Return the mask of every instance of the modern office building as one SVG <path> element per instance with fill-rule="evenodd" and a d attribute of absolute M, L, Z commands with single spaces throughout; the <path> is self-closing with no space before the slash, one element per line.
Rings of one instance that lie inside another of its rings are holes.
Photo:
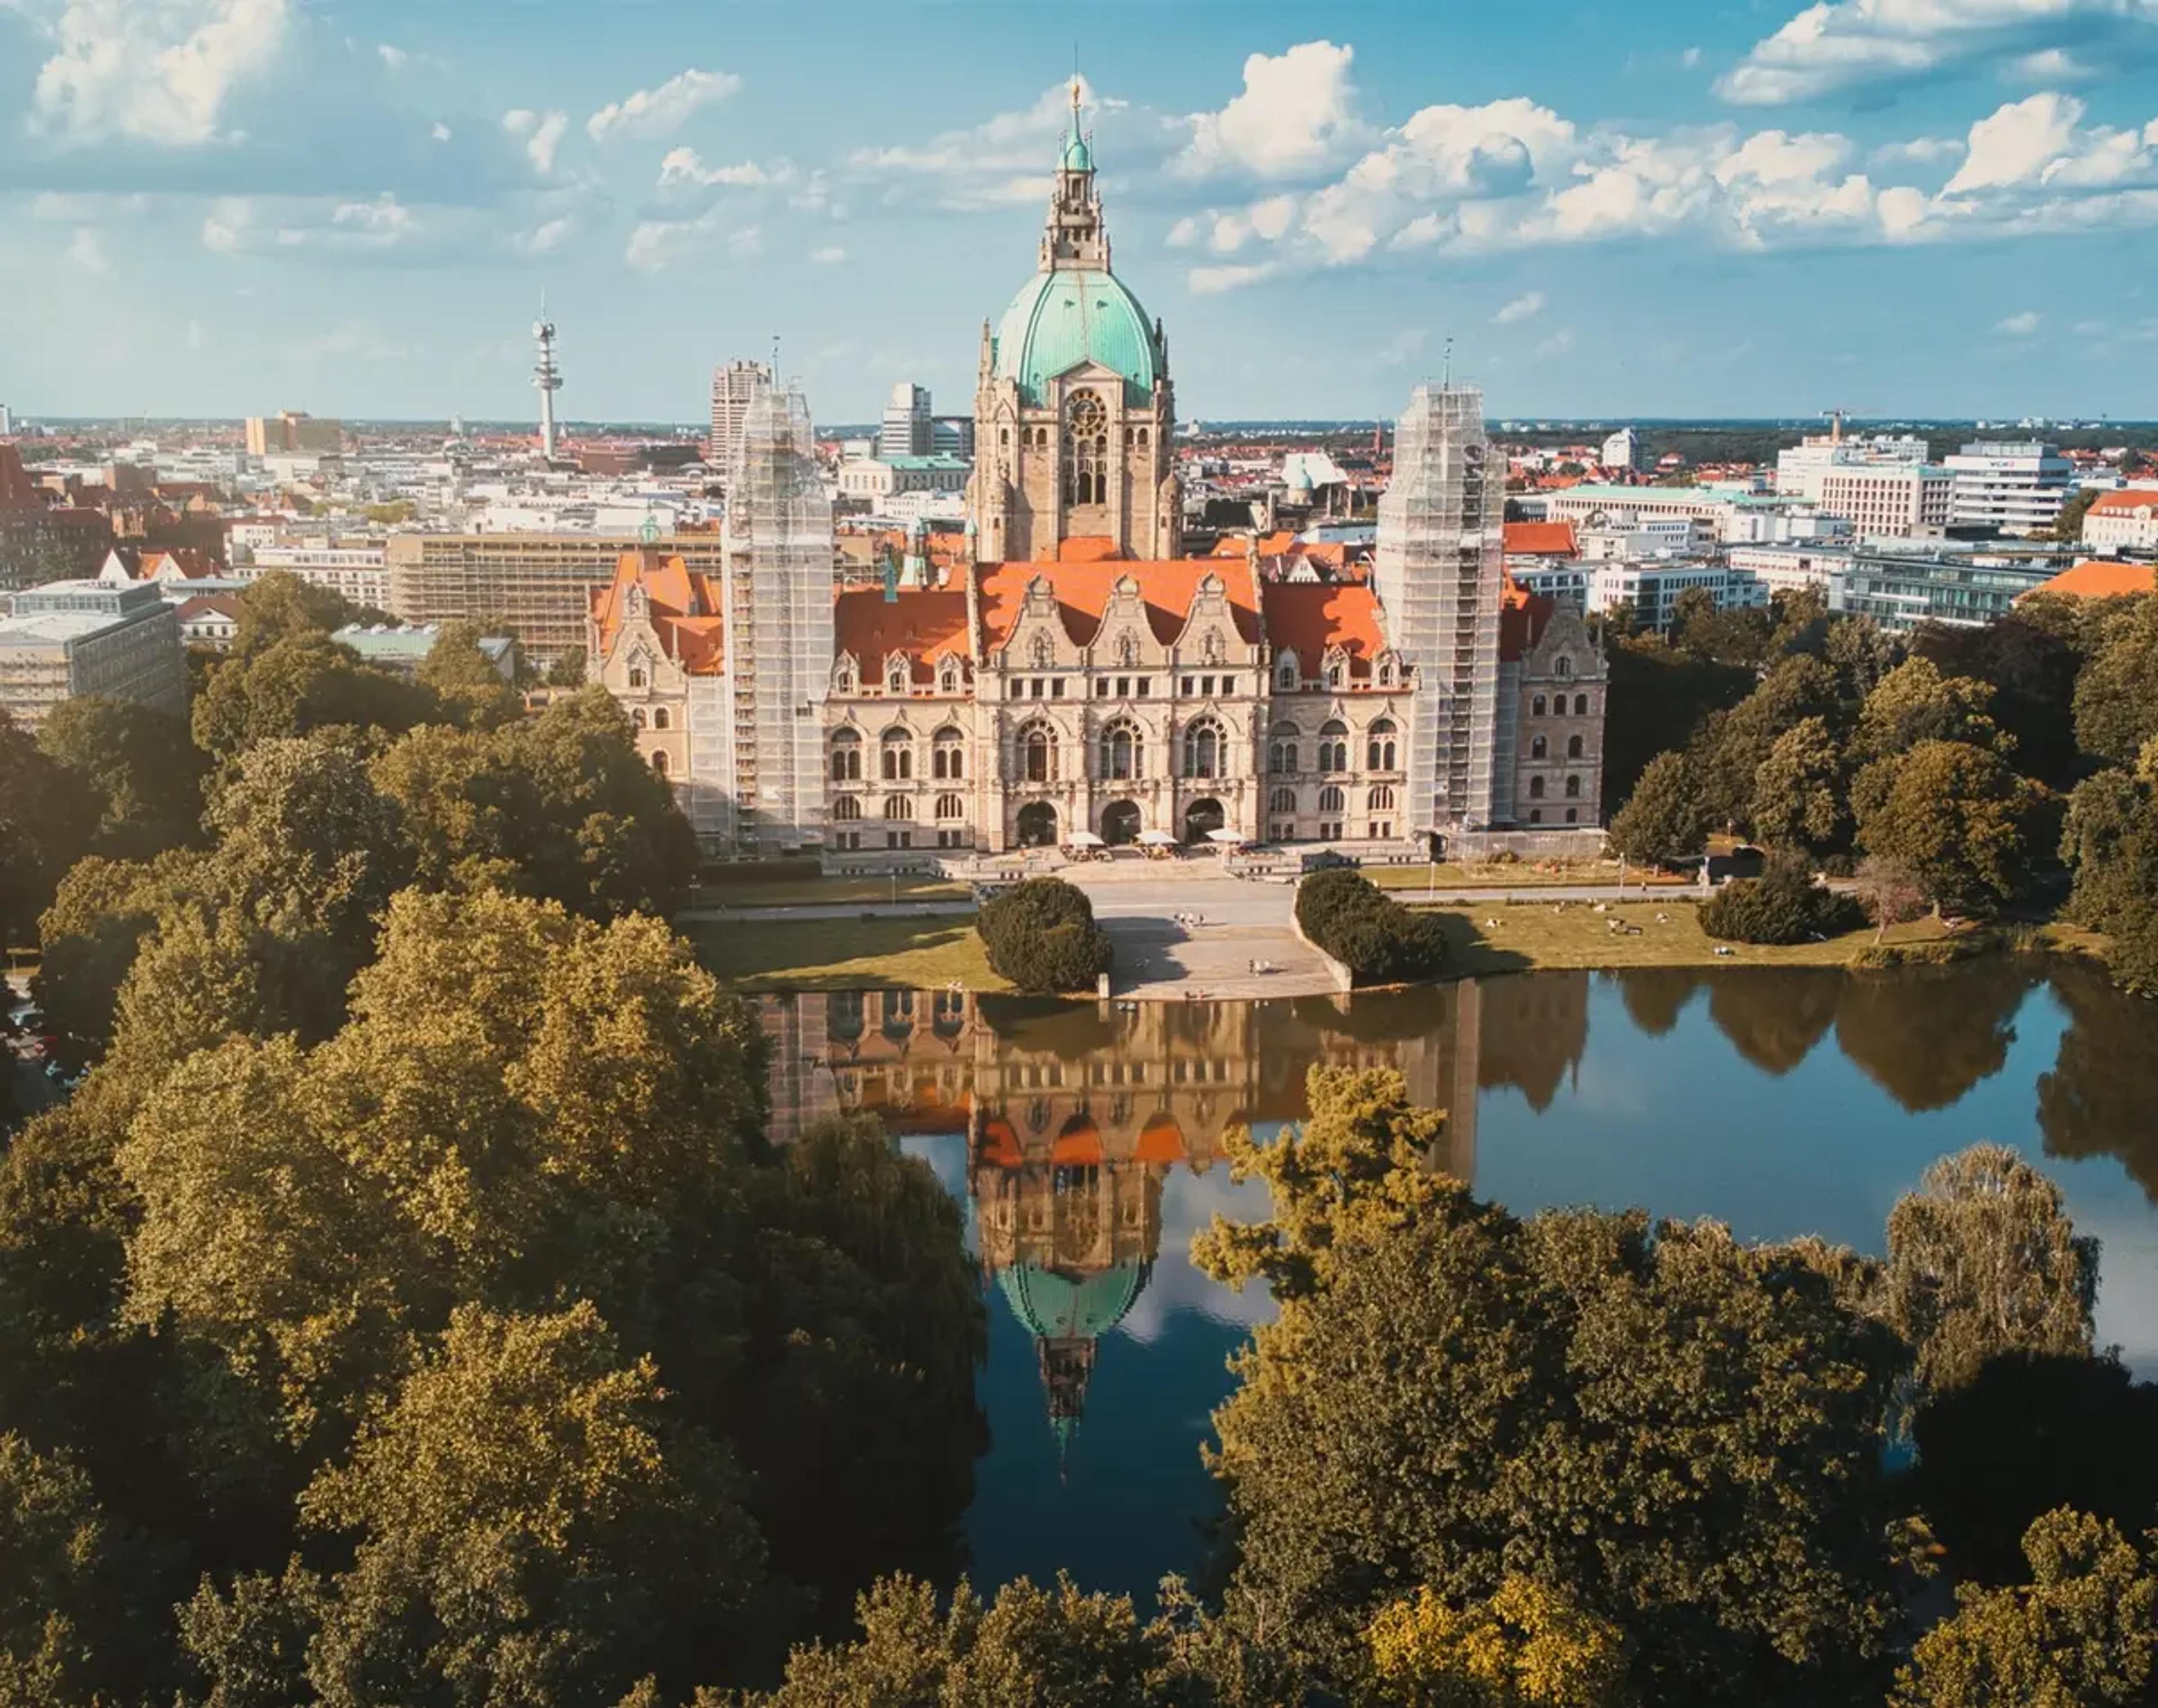
<path fill-rule="evenodd" d="M 1912 537 L 1944 529 L 1951 519 L 1953 478 L 1949 470 L 1939 465 L 1860 465 L 1826 468 L 1819 473 L 1817 507 L 1821 513 L 1849 520 L 1856 534 L 1863 537 Z"/>
<path fill-rule="evenodd" d="M 2051 529 L 2068 495 L 2073 465 L 2054 447 L 2037 441 L 1980 441 L 1968 444 L 1946 461 L 1953 481 L 1949 522 L 1959 528 L 1988 528 L 2006 534 L 2029 536 Z"/>
<path fill-rule="evenodd" d="M 1828 601 L 1830 611 L 1871 617 L 1886 631 L 1904 633 L 1927 622 L 1960 626 L 1984 625 L 2007 614 L 2018 599 L 2051 579 L 2058 565 L 2043 561 L 1978 560 L 1971 555 L 1857 555 L 1829 578 Z"/>
<path fill-rule="evenodd" d="M 739 359 L 715 366 L 711 384 L 710 431 L 705 457 L 708 466 L 723 475 L 731 464 L 747 408 L 758 387 L 772 383 L 772 371 L 768 365 Z"/>
<path fill-rule="evenodd" d="M 1925 439 L 1908 434 L 1845 435 L 1839 426 L 1830 434 L 1806 436 L 1799 446 L 1784 448 L 1778 455 L 1776 491 L 1779 496 L 1817 503 L 1822 497 L 1822 482 L 1830 472 L 1856 469 L 1916 469 L 1928 463 L 1930 448 Z"/>
<path fill-rule="evenodd" d="M 1616 431 L 1603 439 L 1598 462 L 1606 469 L 1636 471 L 1642 466 L 1643 449 L 1639 433 L 1629 426 Z"/>
<path fill-rule="evenodd" d="M 927 388 L 903 382 L 894 386 L 883 414 L 877 443 L 877 452 L 880 461 L 930 456 L 934 450 L 931 394 Z"/>
<path fill-rule="evenodd" d="M 343 450 L 342 423 L 336 419 L 312 417 L 303 411 L 285 410 L 274 416 L 246 418 L 245 441 L 248 454 L 258 457 L 287 454 L 335 455 Z"/>
<path fill-rule="evenodd" d="M 8 596 L 9 615 L 0 620 L 0 706 L 18 724 L 35 729 L 55 705 L 70 698 L 95 695 L 134 699 L 177 715 L 186 711 L 186 668 L 176 611 L 153 583 L 76 580 L 54 582 Z"/>

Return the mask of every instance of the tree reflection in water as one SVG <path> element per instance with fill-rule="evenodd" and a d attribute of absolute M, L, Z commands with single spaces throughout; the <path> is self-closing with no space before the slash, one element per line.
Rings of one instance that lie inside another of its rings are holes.
<path fill-rule="evenodd" d="M 1714 1024 L 1747 1060 L 1770 1075 L 1784 1076 L 1799 1066 L 1835 1023 L 1849 975 L 1835 968 L 1737 969 L 1717 974 L 1710 983 L 1709 1011 Z"/>
<path fill-rule="evenodd" d="M 1957 1102 L 1980 1081 L 2001 1071 L 2015 1037 L 2014 1016 L 2039 976 L 2030 962 L 2016 957 L 1990 956 L 1945 966 L 1847 974 L 1835 1020 L 1838 1043 L 1844 1054 L 1910 1113 L 1943 1109 Z"/>
<path fill-rule="evenodd" d="M 1606 975 L 1617 979 L 1629 1019 L 1647 1035 L 1665 1036 L 1675 1028 L 1682 1012 L 1706 980 L 1707 975 L 1696 969 L 1641 968 L 1618 970 Z"/>
<path fill-rule="evenodd" d="M 2096 966 L 2061 964 L 2050 976 L 2054 993 L 2070 1016 L 2053 1069 L 2037 1082 L 2037 1114 L 2047 1154 L 2074 1159 L 2116 1155 L 2153 1202 L 2158 1202 L 2158 1004 L 2124 996 Z"/>

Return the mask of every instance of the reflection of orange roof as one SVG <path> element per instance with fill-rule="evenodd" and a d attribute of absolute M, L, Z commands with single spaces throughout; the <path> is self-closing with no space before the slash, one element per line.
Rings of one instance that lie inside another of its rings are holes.
<path fill-rule="evenodd" d="M 1537 522 L 1508 522 L 1503 524 L 1504 551 L 1506 555 L 1536 555 L 1573 557 L 1578 555 L 1574 524 L 1565 521 L 1541 521 Z"/>
<path fill-rule="evenodd" d="M 1091 1117 L 1082 1112 L 1074 1115 L 1065 1123 L 1052 1147 L 1051 1161 L 1058 1165 L 1076 1166 L 1100 1163 L 1102 1154 L 1099 1130 Z"/>
<path fill-rule="evenodd" d="M 642 549 L 622 553 L 611 583 L 590 591 L 591 614 L 598 632 L 601 657 L 611 653 L 624 619 L 630 589 L 641 586 L 648 602 L 650 622 L 663 648 L 691 674 L 715 674 L 722 668 L 723 622 L 717 590 L 709 575 L 688 569 L 682 556 Z"/>
<path fill-rule="evenodd" d="M 1377 653 L 1385 648 L 1377 598 L 1367 583 L 1268 583 L 1262 594 L 1267 638 L 1277 652 L 1294 651 L 1305 679 L 1319 677 L 1326 650 L 1338 644 L 1349 654 L 1352 677 L 1367 677 Z"/>
<path fill-rule="evenodd" d="M 1037 575 L 1046 581 L 1056 598 L 1066 631 L 1075 644 L 1086 645 L 1098 630 L 1117 581 L 1128 575 L 1137 584 L 1151 630 L 1162 642 L 1173 642 L 1184 628 L 1203 577 L 1219 578 L 1240 636 L 1255 642 L 1261 634 L 1257 588 L 1247 561 L 1222 559 L 1143 560 L 1067 556 L 1056 562 L 1014 561 L 985 565 L 979 584 L 984 645 L 994 651 L 1006 643 L 1022 610 L 1028 586 Z M 1066 540 L 1066 548 L 1087 542 Z"/>
<path fill-rule="evenodd" d="M 2154 569 L 2152 565 L 2085 560 L 2030 591 L 2034 593 L 2062 595 L 2090 598 L 2104 598 L 2152 592 L 2154 589 Z"/>
<path fill-rule="evenodd" d="M 888 601 L 882 587 L 841 589 L 834 606 L 835 650 L 852 654 L 860 666 L 875 679 L 882 660 L 893 652 L 906 654 L 912 661 L 915 683 L 924 686 L 935 681 L 933 659 L 943 651 L 966 653 L 966 599 L 963 591 L 942 589 L 900 588 Z"/>
<path fill-rule="evenodd" d="M 984 1165 L 1014 1169 L 1023 1164 L 1024 1156 L 1017 1135 L 1009 1122 L 1000 1117 L 989 1117 L 981 1124 L 980 1160 Z"/>
<path fill-rule="evenodd" d="M 1185 1143 L 1180 1127 L 1174 1115 L 1164 1108 L 1149 1118 L 1140 1133 L 1136 1150 L 1137 1159 L 1147 1164 L 1174 1164 L 1184 1160 Z"/>

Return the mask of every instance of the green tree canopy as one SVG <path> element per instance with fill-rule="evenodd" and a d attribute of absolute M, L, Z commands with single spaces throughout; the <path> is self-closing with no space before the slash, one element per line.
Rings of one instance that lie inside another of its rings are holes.
<path fill-rule="evenodd" d="M 183 719 L 137 701 L 90 695 L 70 698 L 51 710 L 39 733 L 44 751 L 84 779 L 104 802 L 96 840 L 103 851 L 138 859 L 199 839 L 202 780 L 206 766 Z"/>
<path fill-rule="evenodd" d="M 1970 677 L 1947 677 L 1928 657 L 1910 657 L 1883 676 L 1863 700 L 1853 738 L 1853 749 L 1862 762 L 1904 753 L 1921 741 L 1946 741 L 2005 750 L 2005 739 L 1989 712 L 1995 695 L 1991 684 Z"/>
<path fill-rule="evenodd" d="M 88 847 L 101 815 L 99 797 L 90 782 L 50 756 L 4 710 L 0 710 L 0 947 L 33 941 L 38 920 L 70 867 Z"/>
<path fill-rule="evenodd" d="M 2120 765 L 2133 764 L 2144 744 L 2158 735 L 2158 594 L 2100 601 L 2088 641 L 2092 653 L 2077 679 L 2073 695 L 2077 740 L 2086 752 Z"/>
<path fill-rule="evenodd" d="M 1427 1590 L 1382 1608 L 1366 1633 L 1371 1652 L 1371 1702 L 1413 1704 L 1418 1708 L 1617 1708 L 1633 1699 L 1627 1685 L 1624 1635 L 1615 1626 L 1581 1612 L 1566 1592 L 1528 1577 L 1508 1576 L 1489 1599 L 1456 1609 Z"/>
<path fill-rule="evenodd" d="M 1868 854 L 1896 861 L 1919 878 L 1941 906 L 1959 912 L 1990 913 L 2016 894 L 2028 878 L 2032 862 L 2031 830 L 2039 800 L 2037 789 L 1991 750 L 1959 742 L 1923 740 L 1899 757 L 1874 761 L 1853 792 L 1859 812 L 1858 842 Z"/>
<path fill-rule="evenodd" d="M 1711 822 L 1696 782 L 1693 761 L 1686 752 L 1668 751 L 1650 761 L 1626 802 L 1612 818 L 1608 834 L 1610 847 L 1619 854 L 1641 864 L 1670 865 L 1702 854 Z"/>
<path fill-rule="evenodd" d="M 478 644 L 483 636 L 478 625 L 467 620 L 444 623 L 416 674 L 420 684 L 432 691 L 452 720 L 463 725 L 494 729 L 520 716 L 523 704 L 509 679 L 498 669 Z"/>
<path fill-rule="evenodd" d="M 1847 768 L 1843 751 L 1825 718 L 1810 715 L 1779 735 L 1756 771 L 1750 818 L 1757 837 L 1773 846 L 1819 856 L 1846 845 L 1851 827 L 1846 802 Z"/>
<path fill-rule="evenodd" d="M 360 663 L 354 653 L 312 629 L 273 637 L 256 649 L 235 652 L 214 669 L 194 704 L 192 733 L 203 751 L 228 764 L 257 742 L 339 727 L 397 733 L 430 719 L 436 713 L 431 694 L 418 684 Z"/>

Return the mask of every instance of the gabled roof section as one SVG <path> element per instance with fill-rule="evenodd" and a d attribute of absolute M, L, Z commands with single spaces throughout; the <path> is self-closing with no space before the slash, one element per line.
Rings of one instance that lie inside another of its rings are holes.
<path fill-rule="evenodd" d="M 1024 606 L 1027 586 L 1037 575 L 1047 582 L 1056 601 L 1064 627 L 1075 645 L 1088 645 L 1100 628 L 1117 581 L 1128 575 L 1137 583 L 1150 631 L 1161 644 L 1173 644 L 1184 630 L 1203 579 L 1211 575 L 1219 580 L 1240 639 L 1256 645 L 1263 637 L 1257 587 L 1248 561 L 1216 558 L 1137 560 L 1106 557 L 1082 561 L 1006 562 L 984 565 L 978 585 L 984 648 L 993 651 L 1006 644 Z"/>
<path fill-rule="evenodd" d="M 1575 527 L 1571 521 L 1533 521 L 1530 522 L 1509 522 L 1503 524 L 1503 550 L 1505 555 L 1576 557 L 1579 554 Z"/>
<path fill-rule="evenodd" d="M 648 619 L 665 651 L 691 674 L 715 674 L 723 668 L 724 627 L 718 587 L 709 575 L 689 569 L 681 555 L 639 549 L 622 554 L 612 582 L 589 593 L 602 658 L 611 653 L 626 618 L 632 591 L 641 587 L 647 602 Z"/>
<path fill-rule="evenodd" d="M 918 687 L 934 684 L 936 658 L 947 652 L 968 654 L 967 603 L 963 591 L 901 587 L 888 601 L 882 588 L 843 588 L 836 594 L 834 618 L 835 653 L 852 653 L 867 681 L 879 680 L 883 660 L 896 652 L 913 659 L 913 680 Z"/>
<path fill-rule="evenodd" d="M 2020 597 L 2042 593 L 2090 598 L 2103 598 L 2158 592 L 2158 578 L 2151 564 L 2085 560 L 2046 581 Z"/>
<path fill-rule="evenodd" d="M 1378 654 L 1386 648 L 1378 598 L 1368 583 L 1268 582 L 1263 591 L 1266 635 L 1277 653 L 1293 651 L 1300 672 L 1308 681 L 1321 678 L 1327 651 L 1338 646 L 1350 658 L 1351 677 L 1367 677 Z"/>

